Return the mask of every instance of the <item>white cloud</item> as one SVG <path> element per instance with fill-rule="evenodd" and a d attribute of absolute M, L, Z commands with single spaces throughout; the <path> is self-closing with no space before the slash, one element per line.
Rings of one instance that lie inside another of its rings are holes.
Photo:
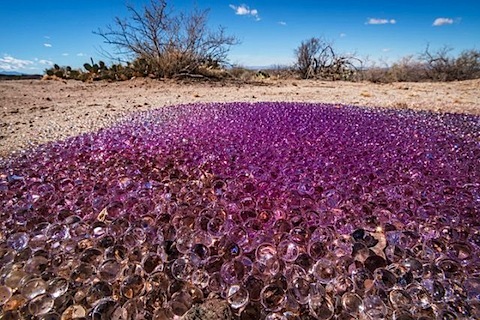
<path fill-rule="evenodd" d="M 347 36 L 346 33 L 340 33 L 339 36 L 341 38 L 343 38 Z"/>
<path fill-rule="evenodd" d="M 436 18 L 433 23 L 432 25 L 434 26 L 438 26 L 449 25 L 454 23 L 454 20 L 450 18 Z"/>
<path fill-rule="evenodd" d="M 394 19 L 386 19 L 372 18 L 368 18 L 367 22 L 365 24 L 370 25 L 374 25 L 391 24 L 396 24 L 396 20 Z"/>
<path fill-rule="evenodd" d="M 283 26 L 286 26 L 288 24 L 284 21 L 280 21 L 277 23 Z"/>
<path fill-rule="evenodd" d="M 247 5 L 243 4 L 239 6 L 236 6 L 232 4 L 230 4 L 229 7 L 234 10 L 236 15 L 242 15 L 251 16 L 255 18 L 255 20 L 259 21 L 260 19 L 257 9 L 250 9 Z"/>
<path fill-rule="evenodd" d="M 52 44 L 48 43 L 44 43 L 43 45 L 48 48 L 52 47 Z"/>
<path fill-rule="evenodd" d="M 86 55 L 83 53 L 77 53 L 77 56 L 82 57 Z"/>
<path fill-rule="evenodd" d="M 391 48 L 384 48 L 383 47 L 382 52 L 390 52 L 391 50 Z"/>
<path fill-rule="evenodd" d="M 11 71 L 15 70 L 24 69 L 34 64 L 34 62 L 29 60 L 25 60 L 17 59 L 13 57 L 8 55 L 4 55 L 4 57 L 0 59 L 0 69 L 7 71 Z"/>
<path fill-rule="evenodd" d="M 230 9 L 231 8 L 235 10 L 237 15 L 245 15 L 249 14 L 249 10 L 244 6 L 239 6 L 237 7 L 233 5 L 230 5 Z"/>
<path fill-rule="evenodd" d="M 54 64 L 52 61 L 41 59 L 42 60 L 38 60 L 38 63 L 42 65 L 46 65 L 51 66 Z"/>
<path fill-rule="evenodd" d="M 69 53 L 62 53 L 62 56 L 69 56 Z"/>
<path fill-rule="evenodd" d="M 44 38 L 46 39 L 50 39 L 50 36 L 45 35 Z"/>

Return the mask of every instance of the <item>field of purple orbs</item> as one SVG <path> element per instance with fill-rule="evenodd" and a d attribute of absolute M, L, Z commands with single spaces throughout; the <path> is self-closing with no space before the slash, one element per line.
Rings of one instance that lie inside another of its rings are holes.
<path fill-rule="evenodd" d="M 213 298 L 224 303 L 221 317 L 253 319 L 480 319 L 480 116 L 300 103 L 229 103 L 174 106 L 136 114 L 114 127 L 39 147 L 0 164 L 0 302 L 1 319 L 171 319 L 189 316 L 192 309 Z"/>

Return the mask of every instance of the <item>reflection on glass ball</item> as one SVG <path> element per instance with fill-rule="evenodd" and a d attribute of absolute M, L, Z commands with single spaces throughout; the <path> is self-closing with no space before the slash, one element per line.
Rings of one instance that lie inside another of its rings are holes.
<path fill-rule="evenodd" d="M 6 286 L 0 286 L 0 305 L 2 305 L 11 298 L 12 294 L 12 290 L 10 287 Z"/>
<path fill-rule="evenodd" d="M 322 319 L 326 320 L 332 318 L 334 314 L 334 307 L 333 302 L 332 302 L 330 297 L 326 296 L 322 296 L 316 295 L 311 297 L 309 301 L 309 306 L 312 317 L 313 316 L 318 319 Z"/>
<path fill-rule="evenodd" d="M 343 294 L 341 301 L 343 307 L 346 312 L 353 315 L 357 315 L 364 311 L 363 301 L 362 298 L 357 294 L 351 292 L 347 292 Z"/>
<path fill-rule="evenodd" d="M 245 307 L 249 300 L 249 294 L 247 290 L 239 285 L 233 285 L 229 287 L 229 288 L 226 295 L 227 296 L 227 300 L 231 307 L 235 309 L 239 309 Z"/>
<path fill-rule="evenodd" d="M 38 278 L 33 278 L 24 284 L 21 288 L 21 292 L 24 297 L 30 300 L 36 297 L 45 293 L 48 287 L 47 283 L 42 279 Z"/>
<path fill-rule="evenodd" d="M 268 285 L 263 288 L 260 294 L 262 304 L 265 309 L 269 311 L 277 311 L 282 308 L 286 298 L 285 294 L 285 290 L 277 284 L 271 284 L 273 285 Z"/>
<path fill-rule="evenodd" d="M 26 248 L 28 244 L 29 240 L 29 236 L 27 233 L 23 232 L 19 232 L 10 236 L 7 240 L 7 245 L 16 251 L 20 251 Z"/>
<path fill-rule="evenodd" d="M 29 310 L 32 315 L 39 316 L 43 315 L 47 313 L 53 308 L 54 304 L 54 300 L 51 296 L 47 295 L 39 295 L 31 300 L 28 305 Z"/>

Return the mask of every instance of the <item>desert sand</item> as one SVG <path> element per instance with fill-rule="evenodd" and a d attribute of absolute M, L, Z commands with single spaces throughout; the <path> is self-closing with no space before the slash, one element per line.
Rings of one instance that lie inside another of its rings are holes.
<path fill-rule="evenodd" d="M 111 83 L 105 82 L 84 83 L 79 81 L 47 80 L 8 80 L 0 81 L 0 158 L 14 156 L 22 151 L 47 142 L 66 138 L 112 125 L 132 112 L 160 108 L 164 106 L 189 103 L 247 101 L 251 102 L 270 101 L 294 101 L 357 105 L 357 106 L 425 110 L 436 112 L 466 113 L 480 115 L 480 80 L 444 83 L 399 83 L 383 84 L 297 80 L 280 80 L 266 79 L 254 83 L 216 82 L 181 82 L 146 79 L 133 79 L 128 81 Z"/>

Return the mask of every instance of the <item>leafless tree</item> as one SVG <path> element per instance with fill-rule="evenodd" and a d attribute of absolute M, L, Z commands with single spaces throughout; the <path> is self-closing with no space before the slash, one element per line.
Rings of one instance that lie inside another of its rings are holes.
<path fill-rule="evenodd" d="M 299 47 L 295 49 L 296 63 L 296 68 L 300 74 L 301 77 L 305 79 L 312 78 L 319 78 L 331 80 L 347 80 L 352 76 L 356 69 L 356 68 L 353 62 L 355 60 L 361 63 L 359 59 L 351 55 L 338 55 L 331 44 L 320 38 L 313 37 L 305 41 L 302 41 Z"/>
<path fill-rule="evenodd" d="M 430 48 L 428 43 L 425 50 L 421 55 L 421 59 L 425 62 L 427 75 L 431 80 L 438 81 L 451 81 L 454 77 L 454 59 L 450 55 L 452 48 L 445 46 L 441 48 L 434 52 L 430 52 Z"/>
<path fill-rule="evenodd" d="M 224 28 L 220 27 L 216 30 L 210 30 L 207 24 L 208 20 L 208 10 L 200 10 L 196 8 L 189 12 L 175 13 L 167 4 L 167 0 L 151 0 L 151 2 L 140 10 L 131 5 L 126 5 L 130 16 L 125 19 L 116 17 L 113 24 L 94 32 L 102 37 L 105 43 L 114 46 L 114 55 L 126 57 L 130 61 L 141 60 L 141 64 L 146 66 L 145 72 L 153 73 L 157 77 L 171 77 L 181 74 L 195 74 L 201 66 L 217 67 L 227 62 L 227 55 L 231 46 L 239 43 L 235 37 L 227 35 Z"/>
<path fill-rule="evenodd" d="M 296 62 L 296 66 L 302 78 L 307 79 L 313 77 L 315 73 L 317 66 L 316 60 L 321 48 L 327 46 L 321 39 L 317 38 L 311 38 L 301 42 L 300 46 L 295 50 Z"/>

